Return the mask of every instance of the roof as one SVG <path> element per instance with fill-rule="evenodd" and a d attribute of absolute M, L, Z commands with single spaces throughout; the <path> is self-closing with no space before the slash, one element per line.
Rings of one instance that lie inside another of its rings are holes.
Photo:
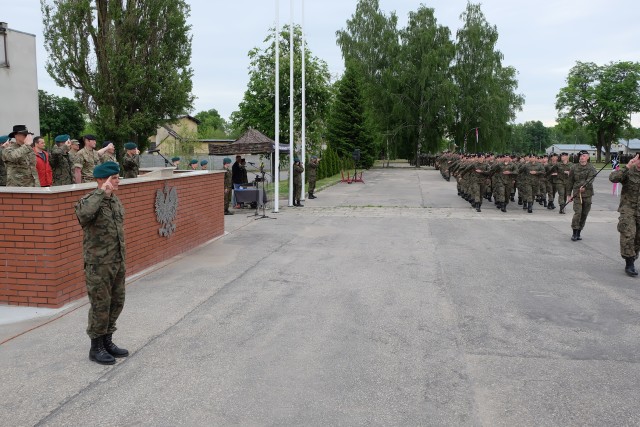
<path fill-rule="evenodd" d="M 627 149 L 636 150 L 640 150 L 640 139 L 629 139 L 631 140 L 623 139 L 618 139 L 618 144 L 619 144 L 629 148 Z"/>
<path fill-rule="evenodd" d="M 560 150 L 561 151 L 579 151 L 584 150 L 591 151 L 595 151 L 596 149 L 595 147 L 587 144 L 553 144 L 552 147 L 554 147 Z"/>
<path fill-rule="evenodd" d="M 209 155 L 249 154 L 260 154 L 271 153 L 275 151 L 275 141 L 256 130 L 250 128 L 237 140 L 229 144 L 219 144 L 209 143 Z M 288 152 L 289 147 L 286 145 L 280 144 L 280 151 Z"/>

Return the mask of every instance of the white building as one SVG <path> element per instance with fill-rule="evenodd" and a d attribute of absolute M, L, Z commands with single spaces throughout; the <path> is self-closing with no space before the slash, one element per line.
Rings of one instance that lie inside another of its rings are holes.
<path fill-rule="evenodd" d="M 40 131 L 39 124 L 39 110 L 35 35 L 26 33 L 8 28 L 7 23 L 0 22 L 0 135 L 5 135 L 11 132 L 13 125 L 22 124 L 26 125 L 29 130 L 37 135 Z"/>
<path fill-rule="evenodd" d="M 597 151 L 595 147 L 590 145 L 584 144 L 554 144 L 546 149 L 547 155 L 554 153 L 560 154 L 564 152 L 570 155 L 572 154 L 576 154 L 581 151 L 585 150 L 589 152 L 590 156 L 596 156 Z"/>
<path fill-rule="evenodd" d="M 640 151 L 640 139 L 618 139 L 618 145 L 612 145 L 612 153 L 614 150 L 623 155 L 634 155 Z"/>

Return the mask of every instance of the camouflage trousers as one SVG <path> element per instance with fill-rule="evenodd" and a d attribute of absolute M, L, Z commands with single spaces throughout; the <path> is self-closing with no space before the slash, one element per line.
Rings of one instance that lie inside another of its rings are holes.
<path fill-rule="evenodd" d="M 309 194 L 313 194 L 315 190 L 316 183 L 316 179 L 309 179 L 308 184 L 308 192 Z"/>
<path fill-rule="evenodd" d="M 470 192 L 473 197 L 473 198 L 476 203 L 482 203 L 482 197 L 485 193 L 486 187 L 485 181 L 481 179 L 475 179 L 471 184 Z"/>
<path fill-rule="evenodd" d="M 558 194 L 558 203 L 559 205 L 564 204 L 566 203 L 567 199 L 571 192 L 571 190 L 569 187 L 568 182 L 567 182 L 559 180 L 555 182 L 555 188 Z"/>
<path fill-rule="evenodd" d="M 573 207 L 574 213 L 571 225 L 572 229 L 577 230 L 582 230 L 585 225 L 587 217 L 590 211 L 592 202 L 592 198 L 583 195 L 582 198 L 579 194 L 574 197 L 573 203 Z"/>
<path fill-rule="evenodd" d="M 85 264 L 85 270 L 86 284 L 90 305 L 88 316 L 88 322 L 87 333 L 92 340 L 106 334 L 112 334 L 116 329 L 116 322 L 124 306 L 125 300 L 125 280 L 126 270 L 124 261 L 115 263 L 101 264 Z"/>
<path fill-rule="evenodd" d="M 521 195 L 523 202 L 533 202 L 533 198 L 537 193 L 539 185 L 539 181 L 526 180 L 522 182 L 520 190 Z"/>
<path fill-rule="evenodd" d="M 620 234 L 620 253 L 623 258 L 631 257 L 635 257 L 640 249 L 640 217 L 636 216 L 635 209 L 630 212 L 621 212 L 620 215 L 617 229 Z"/>
<path fill-rule="evenodd" d="M 226 213 L 229 209 L 230 204 L 231 200 L 232 193 L 232 189 L 228 189 L 228 190 L 224 195 L 224 210 Z"/>
<path fill-rule="evenodd" d="M 494 194 L 497 202 L 506 202 L 508 203 L 512 186 L 511 181 L 505 182 L 500 181 L 502 180 L 497 180 L 494 185 L 493 190 L 494 188 Z"/>
<path fill-rule="evenodd" d="M 301 198 L 301 184 L 298 184 L 294 183 L 293 186 L 293 196 L 294 202 L 297 201 L 299 201 Z"/>

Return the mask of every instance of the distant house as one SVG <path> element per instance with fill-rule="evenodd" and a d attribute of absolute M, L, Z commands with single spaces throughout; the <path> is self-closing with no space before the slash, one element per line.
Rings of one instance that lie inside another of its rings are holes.
<path fill-rule="evenodd" d="M 198 126 L 200 121 L 189 115 L 179 116 L 175 122 L 168 122 L 158 127 L 156 135 L 149 137 L 150 148 L 158 148 L 166 156 L 171 156 L 177 153 L 183 153 L 187 144 L 194 149 L 193 154 L 207 154 L 209 145 L 205 144 L 200 148 L 200 144 L 193 144 L 197 139 Z M 180 145 L 184 143 L 184 148 Z"/>
<path fill-rule="evenodd" d="M 569 154 L 576 154 L 581 151 L 585 150 L 589 152 L 590 156 L 596 156 L 597 151 L 595 146 L 584 144 L 553 144 L 545 150 L 548 155 L 555 153 L 559 154 L 565 152 Z"/>
<path fill-rule="evenodd" d="M 35 35 L 26 33 L 8 28 L 7 22 L 0 22 L 0 100 L 0 136 L 12 132 L 12 125 L 23 124 L 32 132 L 40 134 L 39 119 L 39 110 Z"/>
<path fill-rule="evenodd" d="M 640 139 L 618 139 L 618 143 L 616 145 L 612 145 L 612 152 L 616 151 L 620 154 L 625 155 L 634 155 L 640 151 Z"/>

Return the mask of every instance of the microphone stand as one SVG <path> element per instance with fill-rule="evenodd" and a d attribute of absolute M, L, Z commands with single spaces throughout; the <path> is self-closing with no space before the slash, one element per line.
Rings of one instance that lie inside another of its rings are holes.
<path fill-rule="evenodd" d="M 152 152 L 148 151 L 149 154 L 154 153 L 156 153 L 164 159 L 165 163 L 165 167 L 167 167 L 170 165 L 175 167 L 175 165 L 164 156 L 160 151 L 161 150 L 152 150 Z"/>
<path fill-rule="evenodd" d="M 262 210 L 262 215 L 257 218 L 255 218 L 256 220 L 261 219 L 276 219 L 278 218 L 271 217 L 267 215 L 266 215 L 265 211 L 266 207 L 266 203 L 264 203 L 264 198 L 266 194 L 265 185 L 265 180 L 266 182 L 265 176 L 266 174 L 263 167 L 262 169 L 261 167 L 260 171 L 262 175 L 262 189 L 263 193 Z M 258 192 L 258 198 L 259 196 L 259 190 Z"/>

